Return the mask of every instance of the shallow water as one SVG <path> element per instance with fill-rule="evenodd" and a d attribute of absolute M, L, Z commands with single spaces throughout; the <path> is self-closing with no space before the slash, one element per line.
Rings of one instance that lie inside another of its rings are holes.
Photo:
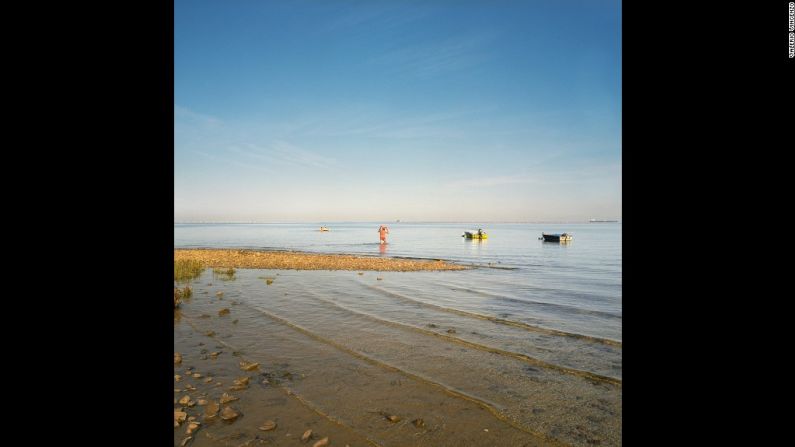
<path fill-rule="evenodd" d="M 307 429 L 314 429 L 318 439 L 329 435 L 332 445 L 432 446 L 461 445 L 487 446 L 542 445 L 620 445 L 621 421 L 621 342 L 552 330 L 536 325 L 530 313 L 522 321 L 505 314 L 493 319 L 484 313 L 493 297 L 470 291 L 452 291 L 448 284 L 460 284 L 488 269 L 460 272 L 381 272 L 242 270 L 231 278 L 208 271 L 192 282 L 193 294 L 175 315 L 175 350 L 185 357 L 174 373 L 184 375 L 188 366 L 215 381 L 186 380 L 198 388 L 190 396 L 217 399 L 235 377 L 252 376 L 249 389 L 229 393 L 241 399 L 230 404 L 243 415 L 237 422 L 205 421 L 190 445 L 301 445 L 297 438 Z M 243 372 L 236 363 L 241 359 L 261 363 L 258 371 Z M 267 418 L 277 422 L 277 430 L 264 432 L 257 429 Z M 185 379 L 175 383 L 175 399 L 184 395 Z M 185 437 L 183 427 L 175 429 L 175 446 Z M 217 359 L 207 358 L 206 352 L 221 351 Z M 188 409 L 189 414 L 201 416 L 201 407 Z M 421 428 L 411 424 L 416 418 L 425 421 Z M 384 415 L 397 415 L 398 422 L 390 422 Z M 440 299 L 433 290 L 449 290 Z M 231 309 L 228 315 L 218 316 L 222 308 Z"/>
<path fill-rule="evenodd" d="M 434 308 L 423 304 L 555 330 L 621 342 L 622 303 L 621 288 L 621 223 L 577 224 L 493 224 L 483 227 L 490 239 L 480 241 L 461 238 L 462 231 L 478 229 L 469 224 L 391 223 L 387 246 L 378 244 L 378 223 L 336 223 L 322 222 L 314 224 L 176 224 L 174 228 L 175 248 L 192 247 L 282 249 L 315 252 L 446 259 L 461 263 L 479 265 L 478 269 L 440 274 L 433 272 L 403 276 L 388 283 L 360 285 L 343 294 L 338 304 L 344 306 L 354 291 L 384 302 L 393 302 L 403 297 L 414 301 L 413 307 L 395 309 L 379 307 L 368 311 L 391 313 L 392 318 L 412 318 Z M 567 232 L 574 234 L 574 240 L 567 243 L 551 243 L 538 240 L 542 232 L 554 233 Z M 329 226 L 330 232 L 317 231 L 321 225 Z M 410 308 L 413 313 L 400 314 Z"/>

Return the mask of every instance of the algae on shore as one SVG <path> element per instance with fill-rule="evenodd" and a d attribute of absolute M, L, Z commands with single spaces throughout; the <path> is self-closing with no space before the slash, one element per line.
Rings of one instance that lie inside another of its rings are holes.
<path fill-rule="evenodd" d="M 224 249 L 175 249 L 174 253 L 175 261 L 175 280 L 177 269 L 177 263 L 183 263 L 185 269 L 192 265 L 193 271 L 198 268 L 230 269 L 239 268 L 274 269 L 319 270 L 363 270 L 388 271 L 464 270 L 469 267 L 438 260 L 403 259 L 330 254 Z"/>

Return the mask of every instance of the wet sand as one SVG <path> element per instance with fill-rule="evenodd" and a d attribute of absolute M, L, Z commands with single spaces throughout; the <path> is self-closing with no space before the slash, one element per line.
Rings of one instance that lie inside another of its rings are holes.
<path fill-rule="evenodd" d="M 175 260 L 196 260 L 202 262 L 206 267 L 219 268 L 248 268 L 314 270 L 356 270 L 401 271 L 452 270 L 463 270 L 469 267 L 454 264 L 440 260 L 423 260 L 343 255 L 335 255 L 293 252 L 221 249 L 174 249 Z"/>
<path fill-rule="evenodd" d="M 186 444 L 195 446 L 312 445 L 327 437 L 330 446 L 560 446 L 621 445 L 621 342 L 595 337 L 584 337 L 499 319 L 486 319 L 437 304 L 430 306 L 417 297 L 395 292 L 405 282 L 442 281 L 453 272 L 422 273 L 372 272 L 312 272 L 242 269 L 235 275 L 215 275 L 209 270 L 191 283 L 194 293 L 175 311 L 174 346 L 182 361 L 175 365 L 175 411 L 181 410 L 201 424 Z M 204 414 L 209 403 L 220 399 L 225 392 L 239 399 L 226 404 L 240 414 L 233 422 Z M 174 430 L 174 446 L 184 442 L 187 420 Z M 248 385 L 234 388 L 233 380 L 249 377 Z M 230 267 L 215 260 L 207 255 L 208 266 Z M 274 421 L 277 427 L 267 431 L 260 429 L 266 421 Z M 301 435 L 311 428 L 312 438 L 302 443 Z M 242 368 L 251 362 L 259 364 L 249 372 Z M 192 406 L 178 404 L 185 395 Z"/>

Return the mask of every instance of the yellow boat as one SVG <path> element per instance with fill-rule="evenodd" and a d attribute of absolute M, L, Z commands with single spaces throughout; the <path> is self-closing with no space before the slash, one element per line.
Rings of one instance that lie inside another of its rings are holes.
<path fill-rule="evenodd" d="M 473 232 L 466 231 L 462 236 L 468 239 L 487 239 L 488 235 L 480 230 L 479 231 Z"/>

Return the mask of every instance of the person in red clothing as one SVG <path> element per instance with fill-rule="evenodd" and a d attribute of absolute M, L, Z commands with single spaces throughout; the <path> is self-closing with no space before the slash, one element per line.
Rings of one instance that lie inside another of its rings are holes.
<path fill-rule="evenodd" d="M 380 243 L 382 244 L 386 244 L 386 236 L 389 232 L 389 228 L 384 225 L 381 225 L 378 230 L 380 237 Z"/>

